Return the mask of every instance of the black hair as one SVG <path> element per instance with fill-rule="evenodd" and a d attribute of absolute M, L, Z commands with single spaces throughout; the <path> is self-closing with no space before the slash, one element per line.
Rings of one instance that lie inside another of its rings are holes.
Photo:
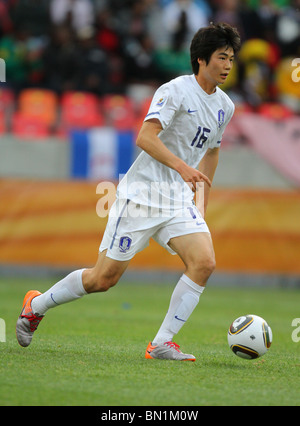
<path fill-rule="evenodd" d="M 192 68 L 195 75 L 198 75 L 199 67 L 198 58 L 205 60 L 208 65 L 212 54 L 217 50 L 223 47 L 231 47 L 236 55 L 241 46 L 241 38 L 237 29 L 226 23 L 221 23 L 215 24 L 211 23 L 210 26 L 201 28 L 194 36 L 190 48 L 190 53 Z"/>

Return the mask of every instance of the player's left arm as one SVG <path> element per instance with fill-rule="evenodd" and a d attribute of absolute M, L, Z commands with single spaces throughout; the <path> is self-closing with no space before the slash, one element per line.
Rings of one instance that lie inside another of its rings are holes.
<path fill-rule="evenodd" d="M 215 148 L 209 148 L 199 164 L 198 168 L 200 172 L 206 175 L 212 183 L 219 160 L 219 148 Z M 204 218 L 206 213 L 208 202 L 210 190 L 210 186 L 205 183 L 206 182 L 198 183 L 198 188 L 195 195 L 195 203 L 200 212 Z"/>

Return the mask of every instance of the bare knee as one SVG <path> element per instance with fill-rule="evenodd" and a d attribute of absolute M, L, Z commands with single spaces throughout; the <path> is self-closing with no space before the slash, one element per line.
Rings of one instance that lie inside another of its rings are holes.
<path fill-rule="evenodd" d="M 99 277 L 98 278 L 95 283 L 95 286 L 94 291 L 97 292 L 105 292 L 116 285 L 119 279 L 119 277 L 115 274 L 107 274 Z"/>
<path fill-rule="evenodd" d="M 216 262 L 214 257 L 212 256 L 208 256 L 208 257 L 197 259 L 191 261 L 187 268 L 187 272 L 188 272 L 192 280 L 200 285 L 205 285 L 207 281 L 216 268 Z"/>
<path fill-rule="evenodd" d="M 215 258 L 212 258 L 212 257 L 208 259 L 207 258 L 205 263 L 202 267 L 201 270 L 203 274 L 207 276 L 207 277 L 206 281 L 209 278 L 214 271 L 216 267 L 216 263 Z"/>
<path fill-rule="evenodd" d="M 115 286 L 126 269 L 130 261 L 118 261 L 110 258 L 106 256 L 106 251 L 100 253 L 96 264 L 93 268 L 84 270 L 82 277 L 84 287 L 87 293 L 100 292 L 104 292 Z"/>
<path fill-rule="evenodd" d="M 110 271 L 105 271 L 98 273 L 92 269 L 84 271 L 87 272 L 83 276 L 83 281 L 85 289 L 87 293 L 100 292 L 104 292 L 108 291 L 111 287 L 115 286 L 119 280 L 120 276 L 116 272 Z"/>

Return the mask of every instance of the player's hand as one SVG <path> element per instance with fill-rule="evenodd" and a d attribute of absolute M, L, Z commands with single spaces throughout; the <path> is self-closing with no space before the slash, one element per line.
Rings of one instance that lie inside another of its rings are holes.
<path fill-rule="evenodd" d="M 210 188 L 211 186 L 211 182 L 209 178 L 204 174 L 202 173 L 197 169 L 195 169 L 185 164 L 185 165 L 181 166 L 180 170 L 178 170 L 180 174 L 184 181 L 188 183 L 193 192 L 196 192 L 197 188 L 197 184 L 200 182 L 205 182 Z"/>

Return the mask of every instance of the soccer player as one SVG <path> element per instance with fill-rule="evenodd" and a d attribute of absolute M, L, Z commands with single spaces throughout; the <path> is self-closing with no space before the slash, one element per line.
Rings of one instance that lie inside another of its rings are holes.
<path fill-rule="evenodd" d="M 222 135 L 234 112 L 234 104 L 218 86 L 224 83 L 232 67 L 235 55 L 240 47 L 240 38 L 236 29 L 227 24 L 221 23 L 202 28 L 194 35 L 190 49 L 193 74 L 178 77 L 161 86 L 155 93 L 148 113 L 138 135 L 136 143 L 142 151 L 118 186 L 116 200 L 110 211 L 107 226 L 100 246 L 98 259 L 94 267 L 73 271 L 43 294 L 33 289 L 25 295 L 22 311 L 17 321 L 16 332 L 19 344 L 24 347 L 30 344 L 35 330 L 49 309 L 80 298 L 87 294 L 106 291 L 117 283 L 136 253 L 144 249 L 152 238 L 169 251 L 182 259 L 185 269 L 172 294 L 168 311 L 157 333 L 147 347 L 145 355 L 147 359 L 184 360 L 195 361 L 194 355 L 182 352 L 173 339 L 188 319 L 197 305 L 207 282 L 215 267 L 215 256 L 210 232 L 204 219 L 212 180 L 217 166 Z"/>

